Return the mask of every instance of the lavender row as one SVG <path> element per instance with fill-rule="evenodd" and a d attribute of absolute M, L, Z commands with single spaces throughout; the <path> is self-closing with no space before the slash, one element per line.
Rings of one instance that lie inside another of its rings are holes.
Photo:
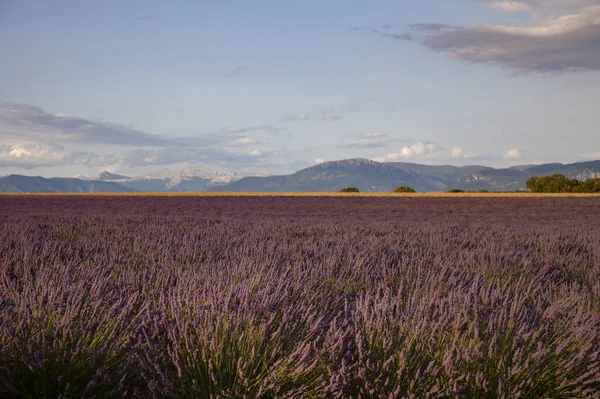
<path fill-rule="evenodd" d="M 313 398 L 600 398 L 600 206 L 598 198 L 455 198 L 107 197 L 0 197 L 0 397 Z"/>

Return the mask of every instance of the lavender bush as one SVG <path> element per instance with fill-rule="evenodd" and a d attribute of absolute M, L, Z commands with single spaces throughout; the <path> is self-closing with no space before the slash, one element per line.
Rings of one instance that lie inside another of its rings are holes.
<path fill-rule="evenodd" d="M 0 397 L 15 398 L 149 397 L 164 398 L 600 398 L 600 216 L 600 198 L 406 198 L 286 197 L 0 197 Z"/>

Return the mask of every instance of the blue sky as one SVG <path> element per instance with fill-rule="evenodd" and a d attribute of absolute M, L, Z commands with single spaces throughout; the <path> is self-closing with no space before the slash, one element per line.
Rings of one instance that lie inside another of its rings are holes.
<path fill-rule="evenodd" d="M 225 1 L 2 0 L 0 10 L 0 174 L 17 173 L 50 176 L 94 175 L 103 170 L 135 175 L 158 168 L 191 165 L 232 170 L 289 173 L 322 161 L 361 157 L 384 161 L 403 161 L 434 164 L 483 164 L 495 166 L 548 162 L 574 162 L 600 158 L 600 2 L 589 0 L 533 0 L 511 1 L 473 0 L 369 1 Z"/>

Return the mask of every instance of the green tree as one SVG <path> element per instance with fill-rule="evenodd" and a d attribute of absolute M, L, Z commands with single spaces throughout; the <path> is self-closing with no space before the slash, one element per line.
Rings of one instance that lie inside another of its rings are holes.
<path fill-rule="evenodd" d="M 526 181 L 526 185 L 529 190 L 534 193 L 563 193 L 578 192 L 579 181 L 575 179 L 569 179 L 561 174 L 555 174 L 550 176 L 536 177 L 531 177 Z"/>
<path fill-rule="evenodd" d="M 360 192 L 358 188 L 352 187 L 347 187 L 342 189 L 338 192 L 343 193 L 356 193 Z"/>
<path fill-rule="evenodd" d="M 537 186 L 539 177 L 533 176 L 529 178 L 528 178 L 526 182 L 526 187 L 532 192 L 537 192 L 538 186 Z"/>
<path fill-rule="evenodd" d="M 413 188 L 406 186 L 399 186 L 393 191 L 396 193 L 416 193 L 416 192 Z"/>
<path fill-rule="evenodd" d="M 581 183 L 573 189 L 573 192 L 580 193 L 600 193 L 600 178 L 597 178 L 593 179 L 589 179 Z"/>

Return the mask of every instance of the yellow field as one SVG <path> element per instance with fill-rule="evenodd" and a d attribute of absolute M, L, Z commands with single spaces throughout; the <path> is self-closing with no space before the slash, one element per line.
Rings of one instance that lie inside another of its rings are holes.
<path fill-rule="evenodd" d="M 489 197 L 500 198 L 504 197 L 509 198 L 561 197 L 596 197 L 600 198 L 600 194 L 574 193 L 553 193 L 549 194 L 539 193 L 453 193 L 439 192 L 417 193 L 349 193 L 327 192 L 227 192 L 134 192 L 132 193 L 0 193 L 0 196 L 21 196 L 25 197 L 50 196 L 66 196 L 73 197 L 94 196 L 101 197 L 105 196 L 126 197 L 136 197 L 140 196 L 155 197 L 178 197 L 182 196 L 215 197 L 225 196 L 242 197 L 268 196 L 275 197 L 386 197 L 479 197 L 484 198 Z"/>

